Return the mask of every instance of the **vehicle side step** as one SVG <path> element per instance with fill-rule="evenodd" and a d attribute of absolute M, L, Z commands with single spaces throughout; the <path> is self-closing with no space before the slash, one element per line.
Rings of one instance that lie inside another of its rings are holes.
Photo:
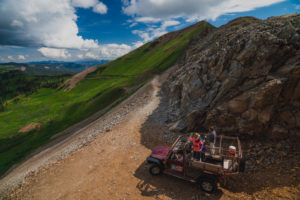
<path fill-rule="evenodd" d="M 179 178 L 193 183 L 196 183 L 196 180 L 192 178 L 184 176 L 182 172 L 178 172 L 173 170 L 167 169 L 165 169 L 164 171 L 164 175 L 165 174 Z"/>

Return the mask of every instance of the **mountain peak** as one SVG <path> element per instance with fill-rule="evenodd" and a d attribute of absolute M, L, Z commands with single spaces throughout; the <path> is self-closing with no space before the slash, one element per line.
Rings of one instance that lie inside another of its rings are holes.
<path fill-rule="evenodd" d="M 299 35 L 300 25 L 300 15 L 289 15 L 261 20 L 251 17 L 238 18 L 212 32 L 205 37 L 197 38 L 186 52 L 185 57 L 178 69 L 171 74 L 166 86 L 169 93 L 169 115 L 170 126 L 176 124 L 180 130 L 194 131 L 203 129 L 214 123 L 222 134 L 257 137 L 266 137 L 274 139 L 281 139 L 289 137 L 299 130 L 299 125 L 295 122 L 300 120 L 299 94 L 300 88 L 300 75 L 299 61 L 300 39 Z"/>

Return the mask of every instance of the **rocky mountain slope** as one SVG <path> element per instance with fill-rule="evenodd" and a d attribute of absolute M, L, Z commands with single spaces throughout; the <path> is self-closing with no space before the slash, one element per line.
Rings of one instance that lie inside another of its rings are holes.
<path fill-rule="evenodd" d="M 218 131 L 227 134 L 233 134 L 245 136 L 260 136 L 277 139 L 297 135 L 299 136 L 300 120 L 300 13 L 278 17 L 272 17 L 266 20 L 261 20 L 251 17 L 238 18 L 221 27 L 204 37 L 199 37 L 194 40 L 178 67 L 169 77 L 164 89 L 168 94 L 169 98 L 168 121 L 170 130 L 177 131 L 206 129 L 211 124 L 215 124 Z"/>

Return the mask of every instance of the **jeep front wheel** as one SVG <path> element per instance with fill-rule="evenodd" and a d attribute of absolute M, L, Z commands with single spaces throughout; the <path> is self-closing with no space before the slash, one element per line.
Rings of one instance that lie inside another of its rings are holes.
<path fill-rule="evenodd" d="M 154 175 L 157 176 L 155 175 L 160 175 L 162 171 L 161 167 L 157 164 L 152 164 L 149 169 L 150 174 Z"/>

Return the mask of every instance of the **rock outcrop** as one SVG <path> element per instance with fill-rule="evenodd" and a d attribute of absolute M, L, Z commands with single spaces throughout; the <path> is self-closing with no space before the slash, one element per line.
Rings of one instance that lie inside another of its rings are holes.
<path fill-rule="evenodd" d="M 251 17 L 238 18 L 215 30 L 207 36 L 194 39 L 177 69 L 169 76 L 164 88 L 169 97 L 168 123 L 171 129 L 177 131 L 189 131 L 205 129 L 211 124 L 215 124 L 219 132 L 232 135 L 249 136 L 265 136 L 270 138 L 279 139 L 299 134 L 300 126 L 300 13 L 278 17 L 272 17 L 266 20 L 261 20 Z"/>

